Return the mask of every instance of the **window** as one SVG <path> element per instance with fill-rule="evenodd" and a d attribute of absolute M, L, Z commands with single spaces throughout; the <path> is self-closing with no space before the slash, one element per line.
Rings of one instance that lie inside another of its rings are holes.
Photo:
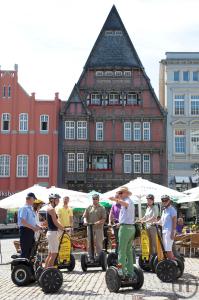
<path fill-rule="evenodd" d="M 77 153 L 77 172 L 83 173 L 84 171 L 84 153 Z"/>
<path fill-rule="evenodd" d="M 150 139 L 150 122 L 143 122 L 143 140 L 149 141 Z"/>
<path fill-rule="evenodd" d="M 124 154 L 124 173 L 131 173 L 132 171 L 132 159 L 131 154 Z"/>
<path fill-rule="evenodd" d="M 128 94 L 127 97 L 127 104 L 138 104 L 137 94 Z"/>
<path fill-rule="evenodd" d="M 139 122 L 134 122 L 134 129 L 133 127 L 134 135 L 134 140 L 136 141 L 140 141 L 141 139 L 141 123 Z"/>
<path fill-rule="evenodd" d="M 104 71 L 96 71 L 96 76 L 98 77 L 102 77 L 104 73 L 102 72 Z"/>
<path fill-rule="evenodd" d="M 143 154 L 143 173 L 150 173 L 150 155 L 148 154 Z"/>
<path fill-rule="evenodd" d="M 175 153 L 184 154 L 186 151 L 185 134 L 186 134 L 185 130 L 182 130 L 178 129 L 176 130 L 175 131 Z"/>
<path fill-rule="evenodd" d="M 131 122 L 124 122 L 124 141 L 131 141 L 131 134 L 132 136 L 131 129 Z"/>
<path fill-rule="evenodd" d="M 87 138 L 87 122 L 85 121 L 78 121 L 77 124 L 77 139 L 84 140 L 88 139 Z"/>
<path fill-rule="evenodd" d="M 122 31 L 118 30 L 116 30 L 115 33 L 116 36 L 121 36 L 122 35 Z"/>
<path fill-rule="evenodd" d="M 194 129 L 192 130 L 191 131 L 191 154 L 199 154 L 199 129 Z"/>
<path fill-rule="evenodd" d="M 3 86 L 2 95 L 4 99 L 6 96 L 6 86 Z"/>
<path fill-rule="evenodd" d="M 110 30 L 106 30 L 105 33 L 106 36 L 112 36 L 114 33 L 114 31 Z"/>
<path fill-rule="evenodd" d="M 199 115 L 199 95 L 192 95 L 191 98 L 191 115 Z"/>
<path fill-rule="evenodd" d="M 122 77 L 122 71 L 115 71 L 115 76 L 118 77 Z"/>
<path fill-rule="evenodd" d="M 111 93 L 113 94 L 109 94 L 109 104 L 114 105 L 115 104 L 119 104 L 119 94 Z"/>
<path fill-rule="evenodd" d="M 101 103 L 101 95 L 99 94 L 91 94 L 91 104 L 94 105 L 100 105 Z"/>
<path fill-rule="evenodd" d="M 9 132 L 10 130 L 10 114 L 8 113 L 3 113 L 2 115 L 2 119 L 1 130 L 5 132 Z"/>
<path fill-rule="evenodd" d="M 65 139 L 75 139 L 75 122 L 73 121 L 65 121 Z"/>
<path fill-rule="evenodd" d="M 37 177 L 43 177 L 48 178 L 49 176 L 49 156 L 47 155 L 39 155 L 38 158 L 37 175 Z"/>
<path fill-rule="evenodd" d="M 183 71 L 183 81 L 189 81 L 189 71 Z"/>
<path fill-rule="evenodd" d="M 113 71 L 106 71 L 105 74 L 105 76 L 110 77 L 114 76 L 114 75 Z"/>
<path fill-rule="evenodd" d="M 199 81 L 199 72 L 198 71 L 194 71 L 193 74 L 193 81 Z"/>
<path fill-rule="evenodd" d="M 179 81 L 180 79 L 180 72 L 178 71 L 174 71 L 174 81 Z"/>
<path fill-rule="evenodd" d="M 47 132 L 49 128 L 49 123 L 48 125 L 49 121 L 49 116 L 47 115 L 41 115 L 40 118 L 40 132 Z"/>
<path fill-rule="evenodd" d="M 92 156 L 92 169 L 97 170 L 104 170 L 102 169 L 107 170 L 109 168 L 109 164 L 108 157 L 107 155 L 103 155 L 95 156 L 96 155 Z"/>
<path fill-rule="evenodd" d="M 3 154 L 5 155 L 0 155 L 0 177 L 9 177 L 10 175 L 10 155 Z"/>
<path fill-rule="evenodd" d="M 134 154 L 133 157 L 134 171 L 134 173 L 141 173 L 141 154 Z"/>
<path fill-rule="evenodd" d="M 124 76 L 127 77 L 131 77 L 131 71 L 124 71 Z"/>
<path fill-rule="evenodd" d="M 12 87 L 8 86 L 8 98 L 12 97 L 11 96 L 11 88 Z"/>
<path fill-rule="evenodd" d="M 67 166 L 67 171 L 70 172 L 75 172 L 75 153 L 68 153 Z"/>
<path fill-rule="evenodd" d="M 17 177 L 28 177 L 28 156 L 26 155 L 18 155 L 17 158 L 17 171 L 16 173 Z"/>
<path fill-rule="evenodd" d="M 185 96 L 183 95 L 175 95 L 174 100 L 174 114 L 177 115 L 184 115 L 184 100 Z"/>
<path fill-rule="evenodd" d="M 27 132 L 28 130 L 28 114 L 26 113 L 21 113 L 19 116 L 19 131 L 22 132 Z"/>
<path fill-rule="evenodd" d="M 99 141 L 103 141 L 103 122 L 97 122 L 96 125 L 96 140 Z"/>

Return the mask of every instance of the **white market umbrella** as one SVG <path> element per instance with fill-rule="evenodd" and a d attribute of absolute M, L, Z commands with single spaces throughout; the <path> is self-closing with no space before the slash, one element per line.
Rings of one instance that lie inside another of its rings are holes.
<path fill-rule="evenodd" d="M 185 191 L 183 193 L 187 195 L 197 195 L 199 198 L 199 186 Z"/>
<path fill-rule="evenodd" d="M 0 208 L 9 209 L 13 209 L 21 207 L 25 204 L 27 194 L 31 192 L 34 193 L 37 198 L 45 202 L 46 204 L 48 201 L 48 195 L 47 188 L 37 185 L 35 185 L 26 189 L 1 200 L 0 201 Z"/>
<path fill-rule="evenodd" d="M 183 198 L 188 199 L 188 197 L 182 193 L 164 186 L 157 184 L 145 179 L 143 179 L 139 177 L 125 184 L 122 186 L 127 186 L 130 191 L 135 198 L 135 203 L 138 201 L 136 201 L 138 198 L 139 216 L 140 218 L 141 216 L 141 203 L 147 203 L 146 196 L 149 194 L 153 194 L 155 198 L 155 202 L 157 203 L 161 202 L 161 196 L 163 195 L 167 195 L 171 197 L 171 199 L 175 201 Z M 103 194 L 101 197 L 105 199 L 107 199 L 110 197 L 115 195 L 115 193 L 122 187 L 118 187 L 118 188 Z"/>

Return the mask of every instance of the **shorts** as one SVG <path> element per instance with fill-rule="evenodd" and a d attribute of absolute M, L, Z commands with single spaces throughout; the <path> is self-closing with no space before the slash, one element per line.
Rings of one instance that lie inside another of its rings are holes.
<path fill-rule="evenodd" d="M 48 249 L 49 253 L 58 253 L 59 247 L 59 240 L 58 231 L 48 231 L 46 236 L 48 241 Z"/>
<path fill-rule="evenodd" d="M 171 234 L 171 232 L 170 231 L 166 231 L 164 232 L 163 233 L 163 244 L 166 252 L 167 251 L 172 251 L 172 248 L 174 240 L 173 240 L 170 238 Z"/>

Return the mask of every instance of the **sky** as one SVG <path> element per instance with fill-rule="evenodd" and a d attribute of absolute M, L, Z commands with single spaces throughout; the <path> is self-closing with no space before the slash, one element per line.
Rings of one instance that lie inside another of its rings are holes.
<path fill-rule="evenodd" d="M 117 0 L 113 1 L 109 0 L 13 0 L 0 0 L 1 13 L 0 20 L 0 64 L 2 70 L 14 70 L 14 64 L 18 64 L 18 75 L 20 84 L 30 94 L 35 91 L 37 99 L 54 99 L 54 92 L 59 92 L 60 98 L 64 101 L 68 99 L 74 85 L 78 80 L 91 50 L 113 4 L 115 4 L 130 37 L 155 90 L 158 96 L 159 61 L 165 57 L 165 52 L 172 51 L 199 51 L 199 0 Z"/>

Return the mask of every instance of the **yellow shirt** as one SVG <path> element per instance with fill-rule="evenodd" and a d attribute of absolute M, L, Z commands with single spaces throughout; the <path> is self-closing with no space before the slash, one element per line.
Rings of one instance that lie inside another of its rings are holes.
<path fill-rule="evenodd" d="M 57 210 L 58 220 L 61 224 L 62 226 L 67 227 L 73 225 L 71 224 L 70 223 L 70 217 L 73 217 L 73 212 L 71 208 L 67 208 L 67 209 L 63 207 L 61 208 L 60 208 Z"/>

